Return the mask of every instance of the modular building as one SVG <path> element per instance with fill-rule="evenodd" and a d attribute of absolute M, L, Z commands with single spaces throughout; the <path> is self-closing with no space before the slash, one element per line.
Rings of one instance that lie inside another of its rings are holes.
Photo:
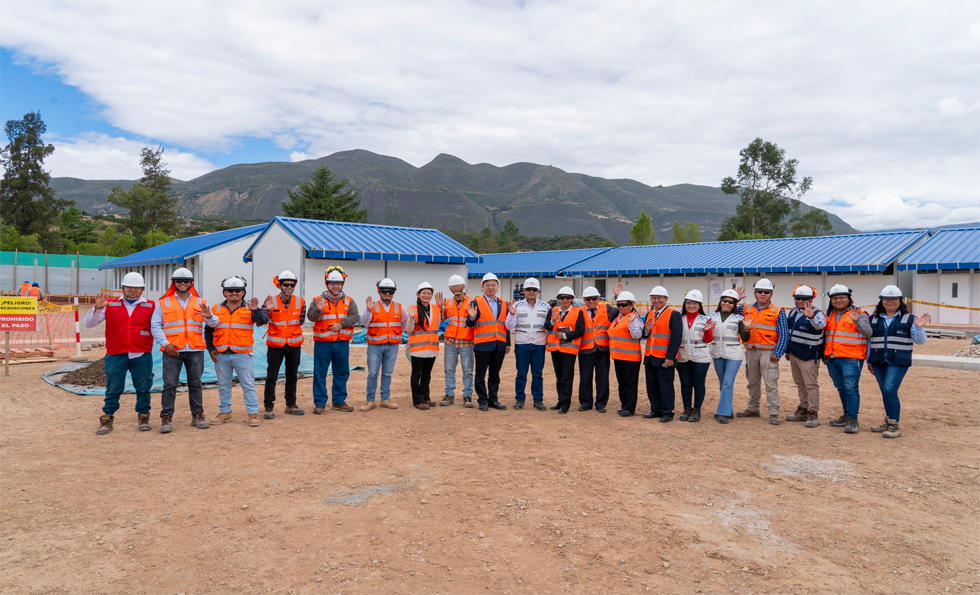
<path fill-rule="evenodd" d="M 980 228 L 942 229 L 900 260 L 896 268 L 901 272 L 912 274 L 912 297 L 923 306 L 931 306 L 931 309 L 915 307 L 915 311 L 928 311 L 932 314 L 934 322 L 941 324 L 980 326 Z"/>

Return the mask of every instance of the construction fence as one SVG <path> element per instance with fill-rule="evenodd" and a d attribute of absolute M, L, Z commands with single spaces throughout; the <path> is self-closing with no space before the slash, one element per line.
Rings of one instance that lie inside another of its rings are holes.
<path fill-rule="evenodd" d="M 78 306 L 74 304 L 54 304 L 45 301 L 38 306 L 37 323 L 37 330 L 33 332 L 10 332 L 11 358 L 67 356 L 76 354 L 79 337 L 77 330 Z M 0 351 L 4 351 L 2 344 L 0 344 Z"/>
<path fill-rule="evenodd" d="M 46 299 L 51 294 L 78 295 L 94 295 L 110 284 L 110 271 L 100 271 L 97 267 L 114 259 L 107 256 L 72 255 L 1 251 L 0 256 L 0 291 L 7 293 L 18 293 L 22 281 L 38 282 Z"/>

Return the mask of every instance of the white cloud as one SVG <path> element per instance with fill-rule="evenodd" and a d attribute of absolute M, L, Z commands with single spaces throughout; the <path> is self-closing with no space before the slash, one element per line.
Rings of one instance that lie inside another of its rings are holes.
<path fill-rule="evenodd" d="M 6 3 L 0 34 L 6 46 L 46 64 L 105 107 L 104 116 L 116 128 L 196 151 L 223 151 L 249 136 L 269 139 L 295 159 L 360 147 L 422 165 L 443 151 L 473 163 L 531 161 L 595 175 L 634 178 L 652 185 L 686 182 L 714 185 L 737 169 L 738 151 L 758 136 L 779 143 L 815 181 L 812 203 L 859 202 L 870 196 L 892 195 L 917 204 L 966 205 L 973 202 L 980 122 L 971 107 L 980 104 L 975 66 L 980 60 L 976 39 L 980 4 L 891 3 L 798 3 L 773 10 L 770 3 L 458 2 L 454 1 L 345 3 L 305 0 L 287 3 L 235 2 L 116 3 L 106 0 L 72 4 Z"/>
<path fill-rule="evenodd" d="M 294 151 L 290 153 L 290 160 L 293 162 L 297 162 L 311 159 L 315 158 L 315 157 L 303 152 L 298 151 Z"/>
<path fill-rule="evenodd" d="M 112 137 L 99 133 L 86 133 L 73 138 L 62 140 L 48 138 L 47 141 L 54 145 L 55 151 L 45 162 L 45 166 L 53 177 L 74 177 L 84 179 L 113 179 L 132 180 L 139 179 L 142 175 L 140 164 L 141 151 L 147 144 L 135 140 L 119 137 Z M 165 148 L 164 160 L 171 171 L 171 176 L 181 180 L 189 180 L 214 170 L 215 166 L 206 160 L 189 153 Z"/>

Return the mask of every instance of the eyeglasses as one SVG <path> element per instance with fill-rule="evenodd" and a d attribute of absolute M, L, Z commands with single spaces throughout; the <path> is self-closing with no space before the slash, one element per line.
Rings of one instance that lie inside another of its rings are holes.
<path fill-rule="evenodd" d="M 583 300 L 588 302 L 591 301 L 597 301 L 600 299 L 597 297 L 587 297 Z"/>
<path fill-rule="evenodd" d="M 617 303 L 617 308 L 626 308 L 632 305 L 629 303 Z"/>
<path fill-rule="evenodd" d="M 280 283 L 280 287 L 287 288 L 293 288 L 297 285 L 294 283 Z"/>
<path fill-rule="evenodd" d="M 182 284 L 189 284 L 193 282 L 192 280 L 180 279 L 176 280 L 173 280 L 175 284 L 181 283 Z"/>
<path fill-rule="evenodd" d="M 524 290 L 523 290 L 525 293 L 530 292 L 539 292 L 540 290 L 536 288 L 524 288 Z"/>
<path fill-rule="evenodd" d="M 737 302 L 732 300 L 724 299 L 720 301 L 723 304 L 735 305 Z"/>
<path fill-rule="evenodd" d="M 389 289 L 383 289 L 379 291 L 380 294 L 385 295 L 393 295 L 395 292 L 395 290 Z"/>
<path fill-rule="evenodd" d="M 772 294 L 773 292 L 769 290 L 755 290 L 756 295 L 757 294 L 761 294 L 765 295 Z"/>
<path fill-rule="evenodd" d="M 244 293 L 245 289 L 228 288 L 223 291 L 225 291 L 231 293 Z"/>
<path fill-rule="evenodd" d="M 556 299 L 563 300 L 570 300 L 575 299 L 571 296 L 558 296 L 558 298 Z"/>

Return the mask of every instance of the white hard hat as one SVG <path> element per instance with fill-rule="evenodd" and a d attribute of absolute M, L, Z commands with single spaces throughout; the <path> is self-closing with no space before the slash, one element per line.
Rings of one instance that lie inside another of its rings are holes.
<path fill-rule="evenodd" d="M 488 281 L 498 281 L 499 283 L 499 280 L 495 274 L 491 273 L 486 273 L 483 277 L 481 283 L 484 283 Z"/>
<path fill-rule="evenodd" d="M 462 276 L 456 275 L 452 275 L 448 281 L 448 286 L 465 285 L 465 281 Z"/>
<path fill-rule="evenodd" d="M 422 283 L 418 285 L 416 293 L 420 293 L 423 289 L 427 289 L 434 290 L 433 286 L 427 282 L 422 282 Z"/>
<path fill-rule="evenodd" d="M 293 273 L 288 270 L 284 270 L 277 276 L 277 280 L 281 282 L 287 280 L 298 281 L 297 277 Z"/>
<path fill-rule="evenodd" d="M 829 297 L 833 297 L 837 295 L 846 295 L 851 296 L 852 290 L 846 286 L 842 284 L 836 284 L 829 290 L 828 295 Z"/>
<path fill-rule="evenodd" d="M 689 300 L 694 301 L 699 303 L 703 303 L 703 295 L 698 289 L 694 289 L 687 292 L 685 296 L 685 300 Z"/>
<path fill-rule="evenodd" d="M 134 287 L 145 288 L 145 282 L 143 277 L 141 274 L 134 272 L 129 272 L 124 276 L 122 280 L 121 285 L 125 287 Z"/>
<path fill-rule="evenodd" d="M 584 289 L 582 296 L 583 298 L 594 297 L 601 297 L 600 293 L 595 287 L 591 286 Z"/>
<path fill-rule="evenodd" d="M 726 298 L 724 297 L 730 298 L 736 300 L 736 302 L 740 300 L 738 293 L 733 289 L 729 289 L 722 292 L 721 298 Z"/>
<path fill-rule="evenodd" d="M 879 297 L 880 299 L 889 298 L 893 298 L 902 299 L 903 295 L 901 289 L 894 285 L 888 285 L 881 290 Z"/>
<path fill-rule="evenodd" d="M 662 296 L 666 298 L 670 296 L 667 291 L 664 287 L 658 285 L 654 287 L 650 290 L 649 296 Z"/>
<path fill-rule="evenodd" d="M 816 291 L 812 287 L 805 285 L 799 285 L 794 289 L 793 294 L 793 298 L 806 299 L 811 299 L 816 296 Z"/>
<path fill-rule="evenodd" d="M 756 282 L 753 289 L 758 289 L 774 291 L 774 285 L 768 278 L 763 278 Z"/>
<path fill-rule="evenodd" d="M 376 287 L 379 289 L 384 288 L 393 289 L 397 289 L 396 283 L 392 279 L 388 278 L 384 278 L 377 283 Z"/>
<path fill-rule="evenodd" d="M 537 278 L 527 278 L 524 284 L 525 289 L 528 288 L 540 289 L 540 284 Z"/>
<path fill-rule="evenodd" d="M 623 291 L 617 296 L 617 301 L 624 301 L 635 302 L 636 300 L 634 296 L 631 292 L 627 291 Z"/>
<path fill-rule="evenodd" d="M 343 274 L 337 270 L 333 270 L 328 273 L 325 278 L 325 282 L 329 283 L 330 282 L 346 282 Z"/>
<path fill-rule="evenodd" d="M 184 267 L 180 267 L 172 273 L 171 280 L 193 280 L 193 273 L 188 269 Z"/>
<path fill-rule="evenodd" d="M 233 276 L 227 278 L 222 281 L 221 285 L 222 289 L 245 289 L 247 286 L 247 282 L 241 277 L 237 276 Z"/>
<path fill-rule="evenodd" d="M 564 286 L 557 292 L 556 296 L 567 295 L 572 296 L 573 298 L 575 297 L 574 292 L 572 288 L 568 286 Z"/>

